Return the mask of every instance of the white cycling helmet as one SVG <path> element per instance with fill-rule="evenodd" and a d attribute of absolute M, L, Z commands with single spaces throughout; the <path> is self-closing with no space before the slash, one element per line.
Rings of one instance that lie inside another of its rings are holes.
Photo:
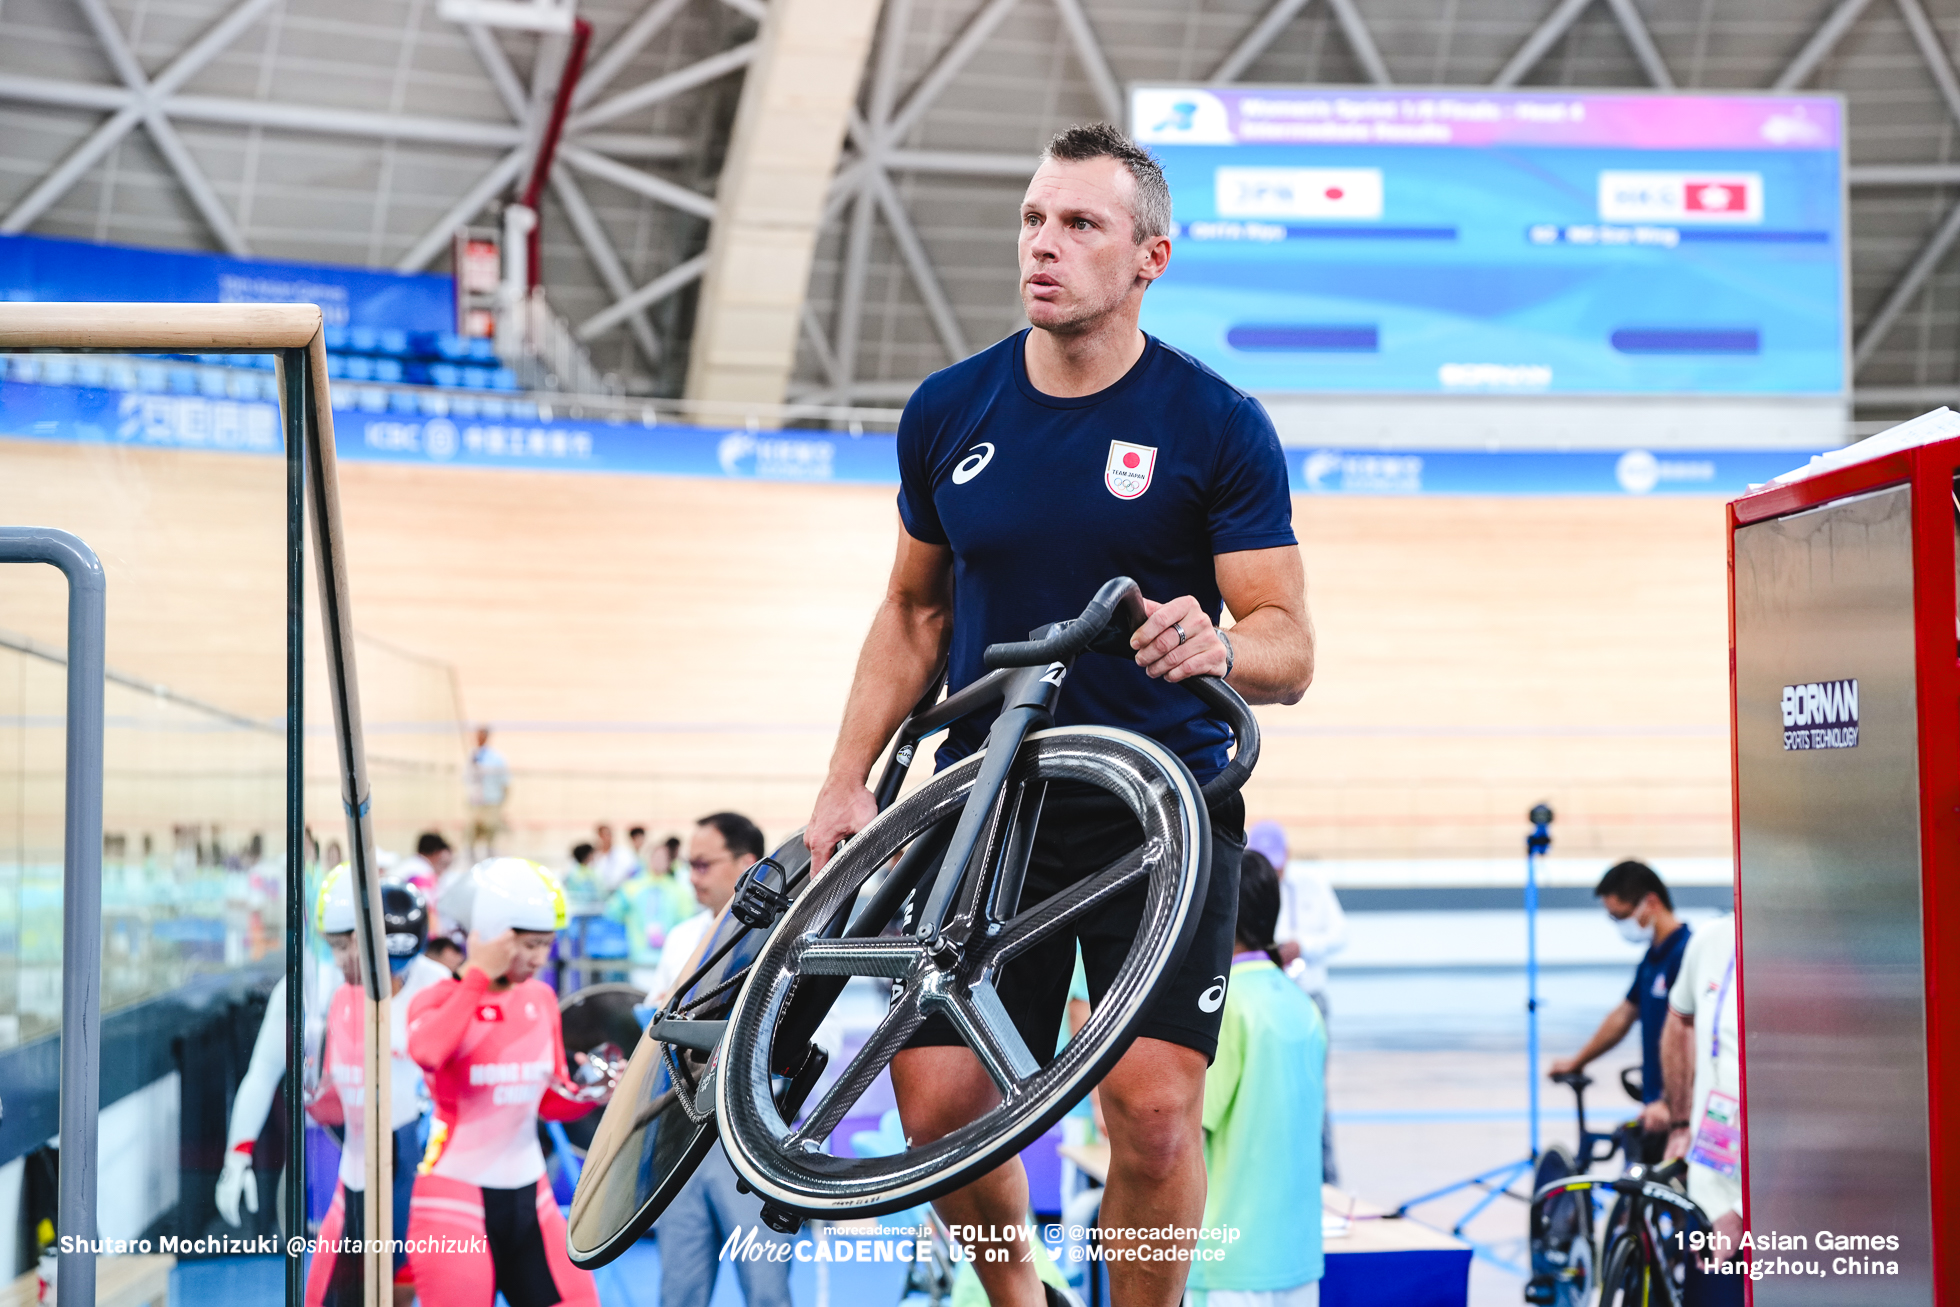
<path fill-rule="evenodd" d="M 349 864 L 343 862 L 330 871 L 324 879 L 318 893 L 315 912 L 315 926 L 323 935 L 353 931 L 356 927 L 353 881 Z"/>
<path fill-rule="evenodd" d="M 454 878 L 440 893 L 439 905 L 442 915 L 461 924 L 466 929 L 489 937 L 510 929 L 551 932 L 564 928 L 567 918 L 565 894 L 557 879 L 542 865 L 521 858 L 500 856 L 477 863 L 468 873 Z"/>

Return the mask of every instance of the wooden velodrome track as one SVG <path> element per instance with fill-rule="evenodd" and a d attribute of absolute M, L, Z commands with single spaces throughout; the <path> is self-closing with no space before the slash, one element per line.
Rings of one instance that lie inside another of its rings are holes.
<path fill-rule="evenodd" d="M 749 811 L 773 839 L 801 822 L 826 758 L 859 641 L 888 570 L 897 521 L 890 488 L 346 464 L 341 467 L 355 622 L 361 633 L 453 666 L 468 718 L 492 722 L 515 771 L 513 845 L 554 859 L 595 820 L 644 821 L 660 836 L 717 807 Z M 1529 804 L 1548 798 L 1559 808 L 1561 854 L 1725 855 L 1729 846 L 1723 510 L 1717 498 L 1298 498 L 1294 501 L 1320 639 L 1318 681 L 1300 706 L 1264 709 L 1266 756 L 1247 792 L 1251 814 L 1285 821 L 1297 854 L 1344 858 L 1515 857 Z M 0 522 L 65 526 L 93 542 L 109 567 L 109 665 L 251 716 L 276 719 L 283 707 L 282 463 L 274 458 L 0 441 Z M 395 671 L 363 667 L 372 752 L 417 751 L 441 761 L 440 783 L 392 795 L 378 770 L 376 807 L 385 846 L 429 820 L 457 829 L 454 716 L 386 683 Z M 62 589 L 49 569 L 0 568 L 0 627 L 60 644 Z M 314 786 L 317 830 L 336 821 L 330 786 Z M 388 735 L 390 715 L 429 719 Z"/>

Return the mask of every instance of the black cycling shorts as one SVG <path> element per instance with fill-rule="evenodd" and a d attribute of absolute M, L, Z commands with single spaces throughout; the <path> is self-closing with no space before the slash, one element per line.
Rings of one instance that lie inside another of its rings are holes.
<path fill-rule="evenodd" d="M 538 1186 L 550 1183 L 541 1179 L 529 1185 L 509 1189 L 482 1187 L 485 1237 L 494 1270 L 495 1287 L 511 1307 L 551 1307 L 564 1299 L 554 1278 L 538 1216 Z"/>
<path fill-rule="evenodd" d="M 1240 860 L 1245 846 L 1243 797 L 1234 793 L 1211 811 L 1212 847 L 1208 887 L 1193 937 L 1182 963 L 1141 1022 L 1137 1036 L 1165 1040 L 1215 1058 L 1226 984 L 1234 951 Z M 1061 930 L 1013 959 L 995 981 L 999 995 L 1029 1051 L 1045 1066 L 1054 1057 L 1066 1009 L 1076 946 L 1079 942 L 1092 1006 L 1101 1002 L 1139 933 L 1148 884 L 1141 880 L 1102 909 L 1075 919 L 1073 934 Z M 1079 782 L 1050 782 L 1019 904 L 1022 911 L 1113 862 L 1142 843 L 1142 829 L 1127 806 L 1109 792 Z M 906 1047 L 963 1046 L 965 1042 L 943 1014 L 934 1014 L 908 1041 Z"/>

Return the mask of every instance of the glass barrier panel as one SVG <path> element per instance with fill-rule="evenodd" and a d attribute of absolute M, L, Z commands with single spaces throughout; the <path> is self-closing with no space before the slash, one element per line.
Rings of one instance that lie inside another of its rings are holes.
<path fill-rule="evenodd" d="M 264 399 L 182 395 L 107 427 L 11 420 L 44 407 L 46 385 L 0 382 L 0 524 L 53 526 L 75 533 L 101 556 L 107 583 L 102 929 L 101 1105 L 98 1142 L 98 1235 L 106 1244 L 98 1292 L 121 1300 L 273 1304 L 286 1298 L 283 1238 L 305 1222 L 284 1209 L 282 1175 L 303 1163 L 291 1144 L 283 983 L 287 925 L 287 495 L 276 408 Z M 0 1221 L 0 1278 L 35 1276 L 54 1229 L 62 950 L 66 583 L 52 567 L 0 566 L 0 1103 L 0 1209 L 21 1211 L 20 1222 Z M 181 431 L 270 430 L 273 444 L 227 451 L 162 447 L 155 424 Z"/>

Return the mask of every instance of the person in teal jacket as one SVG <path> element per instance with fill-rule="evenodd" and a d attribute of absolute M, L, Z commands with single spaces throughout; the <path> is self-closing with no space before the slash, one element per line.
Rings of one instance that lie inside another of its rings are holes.
<path fill-rule="evenodd" d="M 643 869 L 629 877 L 606 898 L 605 915 L 624 926 L 633 985 L 647 991 L 660 962 L 667 934 L 675 925 L 701 910 L 690 885 L 680 876 Z"/>
<path fill-rule="evenodd" d="M 1248 849 L 1242 861 L 1235 949 L 1227 989 L 1217 1055 L 1207 1074 L 1202 1119 L 1208 1183 L 1204 1228 L 1188 1284 L 1191 1307 L 1317 1307 L 1323 1270 L 1321 1130 L 1327 1033 L 1319 1010 L 1279 968 L 1273 939 L 1280 907 L 1279 875 L 1265 857 Z"/>

